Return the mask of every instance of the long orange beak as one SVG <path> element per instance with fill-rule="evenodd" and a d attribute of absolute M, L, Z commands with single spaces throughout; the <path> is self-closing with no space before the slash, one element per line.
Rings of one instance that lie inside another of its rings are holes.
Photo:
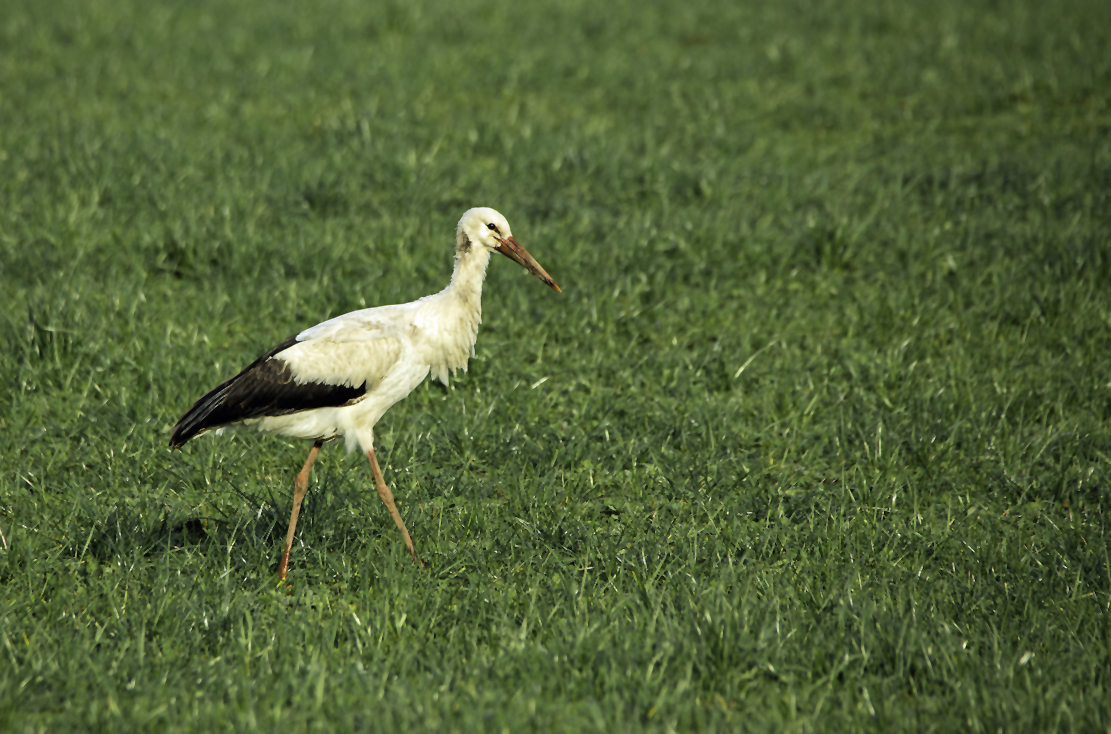
<path fill-rule="evenodd" d="M 561 292 L 560 288 L 536 261 L 512 236 L 506 239 L 499 239 L 500 244 L 496 250 L 513 260 L 556 291 Z"/>

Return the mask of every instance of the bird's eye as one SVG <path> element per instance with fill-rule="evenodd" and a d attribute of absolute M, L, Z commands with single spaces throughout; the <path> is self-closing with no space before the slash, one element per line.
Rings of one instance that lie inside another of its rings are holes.
<path fill-rule="evenodd" d="M 493 223 L 488 223 L 487 225 L 488 229 L 495 232 L 500 234 L 500 231 L 497 226 Z"/>

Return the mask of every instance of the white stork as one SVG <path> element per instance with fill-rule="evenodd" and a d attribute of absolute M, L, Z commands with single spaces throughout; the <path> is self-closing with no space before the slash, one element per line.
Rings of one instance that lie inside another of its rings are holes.
<path fill-rule="evenodd" d="M 449 285 L 443 291 L 410 303 L 354 311 L 316 325 L 279 344 L 240 372 L 197 400 L 175 425 L 169 446 L 176 449 L 201 433 L 235 424 L 313 441 L 306 461 L 296 480 L 291 516 L 279 575 L 285 579 L 299 511 L 314 462 L 326 441 L 344 436 L 349 450 L 359 446 L 368 456 L 378 493 L 401 532 L 411 557 L 423 567 L 377 462 L 373 446 L 373 427 L 390 407 L 407 396 L 429 373 L 447 386 L 450 371 L 467 370 L 481 320 L 481 290 L 491 253 L 496 250 L 518 263 L 557 292 L 561 289 L 512 235 L 507 219 L 491 208 L 473 208 L 464 213 L 457 226 L 454 271 Z"/>

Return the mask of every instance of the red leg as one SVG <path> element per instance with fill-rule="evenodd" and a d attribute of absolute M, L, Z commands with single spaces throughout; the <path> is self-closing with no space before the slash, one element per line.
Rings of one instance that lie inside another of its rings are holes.
<path fill-rule="evenodd" d="M 423 563 L 417 554 L 408 531 L 396 507 L 392 493 L 386 484 L 376 458 L 374 450 L 371 448 L 366 451 L 376 484 L 376 488 L 379 495 L 402 534 L 407 548 L 414 560 L 423 568 Z"/>
<path fill-rule="evenodd" d="M 317 440 L 313 444 L 303 468 L 296 478 L 293 505 L 284 552 L 280 568 L 280 577 L 284 580 L 287 575 L 290 553 L 301 504 L 306 493 L 308 481 L 312 467 L 323 445 L 323 440 Z"/>

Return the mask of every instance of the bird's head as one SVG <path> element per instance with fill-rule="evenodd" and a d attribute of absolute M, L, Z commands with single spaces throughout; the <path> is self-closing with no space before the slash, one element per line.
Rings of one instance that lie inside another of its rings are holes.
<path fill-rule="evenodd" d="M 560 288 L 536 261 L 513 237 L 507 220 L 496 210 L 486 207 L 480 207 L 467 210 L 459 221 L 457 231 L 457 249 L 462 250 L 476 246 L 498 251 L 516 262 L 559 293 Z"/>

